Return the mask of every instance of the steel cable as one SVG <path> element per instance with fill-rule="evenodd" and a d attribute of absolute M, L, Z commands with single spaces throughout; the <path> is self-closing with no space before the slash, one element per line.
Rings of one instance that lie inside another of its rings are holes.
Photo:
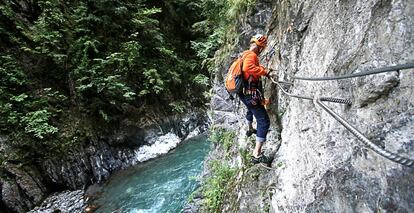
<path fill-rule="evenodd" d="M 278 82 L 271 78 L 269 79 L 280 88 L 283 93 L 291 97 L 309 100 L 314 100 L 315 102 L 332 116 L 361 141 L 370 149 L 382 156 L 392 161 L 408 167 L 414 168 L 414 160 L 400 156 L 396 154 L 383 149 L 374 143 L 372 142 L 354 127 L 341 117 L 323 103 L 322 101 L 325 101 L 350 105 L 352 105 L 352 102 L 346 99 L 337 98 L 329 97 L 321 97 L 316 99 L 305 96 L 296 95 L 288 92 L 279 84 L 283 82 Z"/>
<path fill-rule="evenodd" d="M 317 81 L 334 80 L 338 80 L 342 79 L 358 77 L 375 74 L 386 72 L 396 71 L 409 69 L 414 68 L 414 63 L 408 63 L 406 64 L 393 66 L 375 69 L 373 70 L 366 71 L 355 73 L 340 76 L 322 77 L 307 77 L 295 76 L 291 76 L 293 79 L 311 81 Z"/>
<path fill-rule="evenodd" d="M 321 101 L 333 102 L 338 103 L 349 105 L 352 105 L 352 102 L 349 100 L 340 98 L 326 97 L 321 97 L 321 99 L 320 97 Z"/>
<path fill-rule="evenodd" d="M 382 156 L 392 161 L 408 167 L 414 168 L 414 160 L 410 159 L 400 156 L 399 155 L 388 151 L 380 147 L 374 143 L 372 142 L 354 127 L 345 120 L 322 102 L 322 98 L 316 98 L 315 100 L 318 105 L 327 112 L 339 122 L 347 129 L 353 134 L 361 141 L 370 149 Z"/>
<path fill-rule="evenodd" d="M 283 93 L 291 97 L 300 98 L 298 99 L 314 100 L 312 99 L 314 98 L 305 96 L 297 95 L 288 92 L 279 84 L 288 84 L 292 85 L 292 83 L 280 81 L 278 82 L 274 80 L 274 79 L 270 77 L 269 79 L 279 87 Z M 340 98 L 328 97 L 321 97 L 322 101 L 325 101 L 330 102 L 343 104 L 352 105 L 352 102 L 349 100 Z"/>

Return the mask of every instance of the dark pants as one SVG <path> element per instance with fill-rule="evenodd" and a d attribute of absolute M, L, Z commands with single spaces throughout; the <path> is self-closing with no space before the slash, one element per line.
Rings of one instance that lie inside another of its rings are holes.
<path fill-rule="evenodd" d="M 265 142 L 266 140 L 267 133 L 270 126 L 270 120 L 266 110 L 263 105 L 259 104 L 255 105 L 252 104 L 251 100 L 252 100 L 251 96 L 239 95 L 241 101 L 246 105 L 247 109 L 246 119 L 248 123 L 252 123 L 253 121 L 253 115 L 256 120 L 257 124 L 257 129 L 256 140 L 259 142 Z"/>

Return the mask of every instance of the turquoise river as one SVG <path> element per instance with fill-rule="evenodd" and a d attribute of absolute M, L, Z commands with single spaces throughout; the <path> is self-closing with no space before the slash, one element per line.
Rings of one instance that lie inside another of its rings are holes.
<path fill-rule="evenodd" d="M 207 136 L 199 136 L 180 143 L 177 148 L 171 151 L 166 155 L 161 157 L 113 174 L 109 180 L 103 185 L 100 191 L 99 197 L 93 202 L 99 207 L 96 212 L 121 212 L 142 213 L 169 212 L 173 213 L 177 212 L 181 212 L 189 196 L 196 188 L 198 183 L 196 179 L 201 174 L 203 165 L 204 159 L 209 150 L 210 144 L 207 140 Z"/>

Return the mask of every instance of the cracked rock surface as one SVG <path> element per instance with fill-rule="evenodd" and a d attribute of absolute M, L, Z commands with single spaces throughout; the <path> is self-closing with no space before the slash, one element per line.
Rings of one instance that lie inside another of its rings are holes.
<path fill-rule="evenodd" d="M 262 55 L 272 51 L 276 52 L 269 62 L 269 67 L 277 71 L 277 79 L 295 83 L 288 89 L 290 93 L 312 97 L 319 96 L 345 98 L 353 102 L 352 106 L 330 103 L 326 104 L 379 146 L 391 152 L 414 159 L 414 69 L 397 71 L 362 77 L 335 81 L 316 82 L 293 80 L 292 75 L 311 77 L 337 76 L 390 66 L 414 62 L 414 2 L 409 0 L 395 0 L 391 1 L 371 0 L 331 1 L 302 0 L 275 1 L 268 5 L 266 1 L 258 0 L 257 13 L 251 17 L 271 11 L 270 17 L 264 18 L 268 24 L 264 27 L 260 25 L 251 26 L 249 21 L 241 25 L 239 41 L 248 40 L 250 35 L 256 32 L 268 32 L 269 38 L 268 47 Z M 267 82 L 265 95 L 272 98 L 273 103 L 269 112 L 272 122 L 270 136 L 264 148 L 269 149 L 279 146 L 279 136 L 273 134 L 280 130 L 280 146 L 272 165 L 273 170 L 259 172 L 258 180 L 271 186 L 271 200 L 249 202 L 257 198 L 255 190 L 260 189 L 260 184 L 242 184 L 241 188 L 231 192 L 237 199 L 231 199 L 232 195 L 223 203 L 229 213 L 236 208 L 239 212 L 247 212 L 254 207 L 260 212 L 414 212 L 414 170 L 393 162 L 368 149 L 353 135 L 326 112 L 311 101 L 287 97 L 273 85 Z M 216 118 L 220 126 L 236 129 L 241 129 L 238 142 L 243 145 L 243 104 L 238 114 L 227 113 L 225 119 L 213 116 L 213 125 Z M 219 109 L 215 114 L 225 116 L 220 110 L 224 107 L 223 99 L 212 99 L 212 110 Z M 220 76 L 216 81 L 215 96 L 226 97 L 218 87 L 222 87 Z M 247 48 L 247 44 L 240 42 L 235 49 L 233 54 Z M 223 76 L 230 61 L 224 61 L 219 66 Z M 265 205 L 270 202 L 270 208 Z"/>

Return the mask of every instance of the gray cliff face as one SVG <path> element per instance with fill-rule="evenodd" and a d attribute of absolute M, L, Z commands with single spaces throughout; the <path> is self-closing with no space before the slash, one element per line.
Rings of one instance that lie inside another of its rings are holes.
<path fill-rule="evenodd" d="M 378 0 L 326 1 L 291 1 L 278 1 L 272 5 L 272 14 L 265 29 L 269 36 L 269 46 L 262 56 L 274 49 L 275 53 L 269 62 L 269 67 L 277 70 L 278 79 L 295 83 L 288 92 L 300 95 L 338 97 L 349 99 L 353 102 L 352 106 L 329 103 L 329 107 L 338 113 L 371 140 L 385 149 L 414 160 L 414 69 L 405 70 L 337 81 L 314 82 L 293 80 L 292 75 L 313 77 L 342 75 L 387 66 L 414 62 L 414 2 L 409 0 L 382 1 Z M 261 211 L 284 212 L 414 212 L 414 170 L 388 160 L 367 148 L 348 131 L 326 112 L 311 101 L 287 97 L 268 82 L 266 86 L 266 95 L 272 97 L 273 104 L 270 111 L 272 122 L 272 132 L 264 149 L 274 149 L 281 143 L 270 171 L 256 167 L 258 182 L 238 184 L 241 187 L 232 192 L 224 205 L 227 212 L 236 209 L 241 212 L 248 212 L 255 208 Z M 218 100 L 225 100 L 226 95 L 221 88 L 214 88 L 219 93 L 213 98 L 212 105 L 218 109 L 215 119 L 220 122 L 226 103 Z M 244 113 L 242 108 L 238 116 L 228 110 L 229 121 L 240 124 Z M 254 195 L 256 189 L 263 190 L 265 195 Z M 246 143 L 241 135 L 238 140 L 239 146 Z M 245 205 L 252 199 L 257 199 L 256 204 Z M 280 131 L 280 141 L 273 133 Z M 225 67 L 229 64 L 225 61 L 221 67 Z M 248 36 L 241 38 L 247 40 Z"/>
<path fill-rule="evenodd" d="M 4 211 L 21 212 L 26 212 L 42 201 L 52 192 L 56 192 L 64 190 L 74 190 L 83 189 L 92 184 L 101 182 L 107 179 L 112 172 L 141 162 L 145 153 L 139 151 L 139 148 L 152 143 L 163 136 L 167 142 L 169 135 L 175 136 L 171 139 L 175 142 L 183 140 L 188 136 L 205 131 L 207 127 L 207 122 L 204 116 L 200 113 L 190 113 L 188 116 L 164 118 L 162 124 L 158 125 L 149 125 L 145 127 L 139 127 L 134 124 L 128 125 L 109 136 L 101 136 L 90 141 L 87 146 L 73 150 L 61 157 L 40 162 L 35 166 L 26 166 L 22 167 L 11 162 L 5 164 L 2 172 L 4 176 L 0 178 L 1 199 L 0 206 Z M 66 212 L 83 212 L 84 208 L 84 195 L 83 191 L 76 191 L 59 194 L 47 199 L 41 207 L 37 208 L 35 212 L 39 212 L 59 210 Z M 152 158 L 160 154 L 156 153 L 144 159 Z M 66 207 L 70 208 L 74 211 L 69 211 Z"/>
<path fill-rule="evenodd" d="M 282 144 L 276 158 L 285 167 L 274 172 L 278 180 L 272 202 L 273 208 L 277 211 L 329 211 L 374 212 L 380 210 L 406 212 L 414 211 L 414 204 L 412 187 L 414 183 L 414 171 L 390 161 L 365 148 L 356 138 L 325 112 L 311 102 L 288 98 L 280 94 L 280 103 L 286 103 L 286 112 L 282 118 Z M 271 65 L 278 69 L 280 79 L 290 80 L 288 75 L 314 76 L 337 75 L 374 68 L 410 62 L 414 60 L 414 36 L 413 27 L 414 3 L 410 1 L 343 1 L 318 3 L 310 1 L 291 2 L 290 9 L 294 15 L 291 31 L 282 36 L 279 45 L 281 56 L 280 62 L 273 60 Z M 312 82 L 296 81 L 290 92 L 297 94 L 318 95 L 347 98 L 354 102 L 351 108 L 329 103 L 331 108 L 339 113 L 372 140 L 392 152 L 406 154 L 410 159 L 414 157 L 414 121 L 413 117 L 414 107 L 413 91 L 414 75 L 413 70 L 374 75 L 347 80 L 323 82 Z M 277 31 L 270 35 L 277 39 Z M 288 42 L 289 38 L 293 38 L 296 42 Z"/>
<path fill-rule="evenodd" d="M 32 168 L 26 167 L 19 167 L 15 165 L 6 165 L 5 169 L 8 173 L 9 177 L 13 178 L 13 180 L 0 181 L 2 202 L 6 205 L 4 207 L 12 207 L 13 210 L 19 212 L 26 212 L 25 206 L 30 206 L 34 203 L 40 202 L 47 192 L 46 188 L 42 182 L 42 178 L 38 171 Z"/>

